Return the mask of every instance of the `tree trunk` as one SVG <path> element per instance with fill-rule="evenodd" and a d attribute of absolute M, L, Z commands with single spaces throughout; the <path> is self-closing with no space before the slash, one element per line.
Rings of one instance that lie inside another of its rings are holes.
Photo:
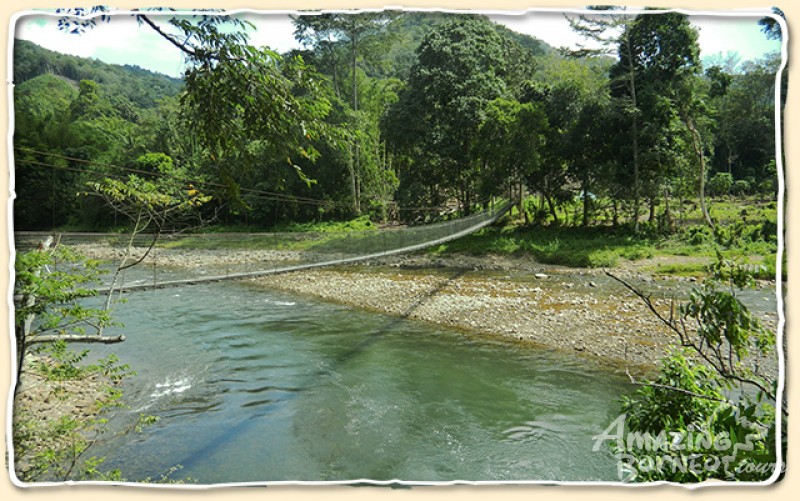
<path fill-rule="evenodd" d="M 360 158 L 359 143 L 356 135 L 353 135 L 353 154 L 354 164 L 351 168 L 352 184 L 354 203 L 354 211 L 356 216 L 360 216 L 361 212 L 360 201 L 360 190 L 357 178 L 360 171 Z M 356 131 L 359 126 L 358 121 L 358 113 L 359 109 L 358 102 L 357 77 L 357 36 L 354 32 L 351 37 L 351 48 L 352 66 L 351 68 L 353 107 L 356 123 L 354 124 Z"/>
<path fill-rule="evenodd" d="M 559 220 L 555 206 L 550 196 L 545 196 L 551 215 L 552 216 L 554 221 L 553 222 L 554 226 L 559 226 L 560 224 L 560 220 Z"/>
<path fill-rule="evenodd" d="M 583 195 L 583 216 L 582 227 L 589 227 L 590 207 L 591 205 L 589 195 L 589 182 L 588 177 L 584 177 L 582 185 Z"/>
<path fill-rule="evenodd" d="M 670 195 L 669 190 L 665 190 L 664 193 L 665 207 L 664 214 L 665 230 L 668 234 L 672 234 L 673 230 L 672 217 L 670 209 Z"/>
<path fill-rule="evenodd" d="M 28 314 L 24 320 L 22 326 L 15 326 L 15 333 L 17 354 L 17 382 L 19 383 L 22 372 L 24 363 L 24 358 L 30 343 L 29 337 L 35 317 L 35 314 Z M 36 299 L 35 295 L 32 294 L 28 295 L 24 295 L 19 299 L 22 306 L 30 308 L 35 305 Z M 53 242 L 53 237 L 48 237 L 44 242 L 40 242 L 37 251 L 42 252 L 46 252 Z M 42 272 L 38 269 L 35 273 L 38 275 Z M 19 384 L 15 387 L 15 393 L 19 388 Z"/>
<path fill-rule="evenodd" d="M 354 144 L 351 143 L 349 150 L 349 160 L 347 165 L 350 178 L 350 182 L 351 194 L 353 202 L 353 215 L 357 217 L 360 215 L 360 209 L 358 201 L 356 175 L 355 171 L 354 164 L 353 152 Z"/>
<path fill-rule="evenodd" d="M 655 197 L 651 197 L 649 200 L 649 209 L 648 222 L 652 224 L 655 220 L 656 214 L 656 201 Z"/>
<path fill-rule="evenodd" d="M 711 218 L 706 205 L 705 196 L 705 161 L 702 144 L 702 139 L 699 132 L 696 127 L 692 118 L 685 110 L 683 114 L 684 121 L 692 136 L 692 144 L 695 154 L 698 159 L 699 176 L 698 193 L 702 214 L 707 225 L 715 229 L 715 224 Z"/>
<path fill-rule="evenodd" d="M 638 118 L 638 103 L 636 89 L 636 82 L 635 73 L 633 65 L 633 56 L 630 41 L 626 44 L 628 54 L 629 76 L 629 80 L 631 95 L 631 104 L 633 109 L 632 118 L 633 148 L 634 178 L 633 182 L 634 196 L 634 232 L 639 233 L 640 186 L 638 129 L 639 129 Z"/>

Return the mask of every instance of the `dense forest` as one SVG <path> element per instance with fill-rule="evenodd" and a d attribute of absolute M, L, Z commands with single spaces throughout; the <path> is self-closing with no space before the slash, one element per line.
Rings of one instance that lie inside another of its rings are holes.
<path fill-rule="evenodd" d="M 211 196 L 204 219 L 231 226 L 267 229 L 293 222 L 337 220 L 367 217 L 375 221 L 419 222 L 480 209 L 495 197 L 516 199 L 520 218 L 532 225 L 610 225 L 670 232 L 686 204 L 699 204 L 705 220 L 713 226 L 705 201 L 706 196 L 751 195 L 774 200 L 777 185 L 774 124 L 774 82 L 780 59 L 777 53 L 756 61 L 741 61 L 735 53 L 701 60 L 695 30 L 684 15 L 671 14 L 587 18 L 575 21 L 575 29 L 594 33 L 615 27 L 620 34 L 607 41 L 605 51 L 569 53 L 475 15 L 381 12 L 296 17 L 294 34 L 304 49 L 281 55 L 247 46 L 245 36 L 235 33 L 245 56 L 257 58 L 269 74 L 257 79 L 233 64 L 203 60 L 196 48 L 213 47 L 213 37 L 199 37 L 182 81 L 130 66 L 116 66 L 51 52 L 23 40 L 14 41 L 15 163 L 15 229 L 106 229 L 123 224 L 99 197 L 86 196 L 87 183 L 100 179 L 171 174 Z M 173 26 L 201 31 L 210 27 L 183 20 Z M 282 115 L 276 104 L 282 98 L 291 104 Z M 213 80 L 203 67 L 216 69 Z"/>

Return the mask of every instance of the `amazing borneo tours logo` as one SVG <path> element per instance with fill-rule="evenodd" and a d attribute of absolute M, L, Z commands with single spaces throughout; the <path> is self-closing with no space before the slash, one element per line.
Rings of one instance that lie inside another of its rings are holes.
<path fill-rule="evenodd" d="M 726 480 L 755 479 L 767 479 L 774 473 L 776 466 L 773 456 L 764 453 L 764 444 L 769 445 L 768 429 L 741 416 L 736 416 L 736 420 L 740 426 L 739 430 L 747 430 L 740 437 L 734 428 L 730 431 L 716 431 L 706 427 L 691 425 L 675 430 L 664 430 L 646 432 L 632 431 L 626 425 L 627 414 L 620 414 L 602 433 L 591 437 L 594 441 L 593 452 L 608 451 L 610 446 L 616 456 L 618 477 L 623 482 L 641 482 L 662 480 L 683 481 L 700 481 L 710 478 Z"/>

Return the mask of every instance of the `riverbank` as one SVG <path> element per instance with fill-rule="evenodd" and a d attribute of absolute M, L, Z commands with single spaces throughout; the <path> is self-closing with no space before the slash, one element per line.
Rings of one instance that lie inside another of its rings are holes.
<path fill-rule="evenodd" d="M 350 267 L 338 269 L 313 270 L 264 277 L 252 280 L 259 285 L 378 312 L 424 321 L 490 336 L 497 336 L 543 347 L 598 358 L 621 370 L 648 373 L 677 340 L 637 297 L 623 286 L 594 271 L 588 273 L 556 271 L 545 273 L 490 274 L 461 270 L 420 270 Z M 655 305 L 668 315 L 672 294 L 686 294 L 675 289 L 675 281 L 658 282 L 649 277 L 631 277 L 629 273 L 621 272 L 631 284 L 653 294 Z M 759 316 L 771 328 L 775 328 L 776 317 L 765 313 Z"/>
<path fill-rule="evenodd" d="M 415 270 L 440 269 L 458 269 L 480 271 L 548 273 L 557 272 L 603 275 L 603 268 L 577 268 L 541 263 L 528 256 L 499 254 L 474 255 L 455 253 L 442 255 L 420 252 L 387 256 L 371 260 L 362 264 Z M 215 269 L 222 270 L 249 265 L 249 271 L 268 269 L 272 266 L 284 266 L 310 262 L 309 253 L 299 250 L 273 249 L 192 249 L 156 247 L 141 264 L 171 267 Z M 622 276 L 633 277 L 672 278 L 678 281 L 697 281 L 697 276 L 653 272 L 662 268 L 680 269 L 685 268 L 700 268 L 713 262 L 712 258 L 705 256 L 657 256 L 632 260 L 624 260 L 612 268 Z M 126 253 L 123 248 L 104 243 L 95 242 L 70 245 L 78 252 L 88 258 L 119 262 Z M 131 259 L 136 260 L 146 252 L 147 246 L 132 247 Z"/>
<path fill-rule="evenodd" d="M 23 481 L 37 481 L 42 476 L 55 476 L 60 468 L 69 467 L 70 458 L 83 441 L 91 439 L 93 424 L 100 416 L 104 408 L 114 400 L 108 389 L 117 386 L 115 382 L 95 371 L 88 372 L 74 379 L 59 380 L 48 377 L 40 368 L 53 364 L 47 357 L 29 355 L 26 359 L 25 368 L 21 375 L 14 401 L 13 423 L 15 456 L 14 465 L 16 476 Z"/>
<path fill-rule="evenodd" d="M 527 257 L 500 255 L 473 256 L 457 254 L 442 256 L 417 253 L 386 257 L 356 266 L 313 269 L 253 279 L 254 284 L 377 312 L 438 324 L 486 336 L 492 336 L 597 358 L 621 370 L 651 371 L 677 340 L 632 292 L 605 275 L 605 270 L 598 268 L 571 268 L 539 263 Z M 695 263 L 708 258 L 675 256 L 625 261 L 611 270 L 614 275 L 653 295 L 655 305 L 667 315 L 673 298 L 682 299 L 699 278 L 691 276 L 650 275 L 655 265 Z M 253 271 L 269 262 L 293 262 L 301 260 L 301 253 L 293 251 L 259 250 L 196 250 L 160 249 L 144 263 L 202 269 L 246 265 Z M 119 259 L 121 250 L 107 246 L 93 244 L 77 246 L 79 251 L 94 258 Z M 761 311 L 757 316 L 773 331 L 777 326 L 777 311 Z M 763 297 L 774 295 L 774 282 L 760 281 Z M 776 372 L 776 362 L 759 360 L 759 367 L 771 367 L 770 372 Z"/>

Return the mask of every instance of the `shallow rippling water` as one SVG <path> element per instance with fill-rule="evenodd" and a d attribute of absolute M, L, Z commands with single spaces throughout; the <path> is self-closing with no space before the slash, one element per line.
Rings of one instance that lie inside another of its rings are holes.
<path fill-rule="evenodd" d="M 118 436 L 94 452 L 108 457 L 106 466 L 120 469 L 131 482 L 158 476 L 176 464 L 183 467 L 173 478 L 189 477 L 201 484 L 274 481 L 382 480 L 399 479 L 411 482 L 527 480 L 553 481 L 616 480 L 616 463 L 606 448 L 594 453 L 592 436 L 603 432 L 619 412 L 618 397 L 631 389 L 624 379 L 582 359 L 516 344 L 483 339 L 413 321 L 372 314 L 237 283 L 219 283 L 132 293 L 116 312 L 128 340 L 120 345 L 92 349 L 95 357 L 113 350 L 138 373 L 124 387 L 128 408 L 117 412 L 114 427 L 131 423 L 140 413 L 158 416 L 161 420 L 140 432 Z"/>

